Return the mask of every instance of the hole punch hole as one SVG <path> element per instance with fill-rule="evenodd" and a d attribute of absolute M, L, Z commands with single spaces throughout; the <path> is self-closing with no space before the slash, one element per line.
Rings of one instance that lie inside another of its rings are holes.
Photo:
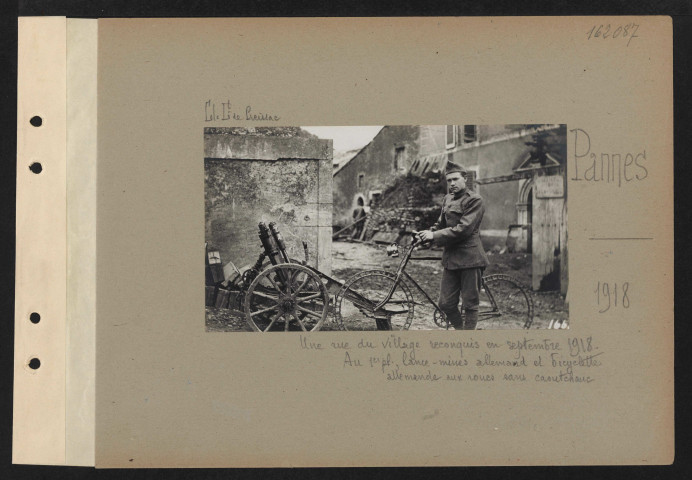
<path fill-rule="evenodd" d="M 42 167 L 41 163 L 37 162 L 33 162 L 29 167 L 29 168 L 33 173 L 38 174 L 42 172 Z"/>
<path fill-rule="evenodd" d="M 38 324 L 40 321 L 41 317 L 39 313 L 35 312 L 32 312 L 29 317 L 30 321 L 34 324 Z"/>
<path fill-rule="evenodd" d="M 36 370 L 40 367 L 41 363 L 39 359 L 35 357 L 29 361 L 28 365 L 31 369 Z"/>
<path fill-rule="evenodd" d="M 30 124 L 35 127 L 40 127 L 42 124 L 42 118 L 39 116 L 35 116 L 30 119 Z"/>

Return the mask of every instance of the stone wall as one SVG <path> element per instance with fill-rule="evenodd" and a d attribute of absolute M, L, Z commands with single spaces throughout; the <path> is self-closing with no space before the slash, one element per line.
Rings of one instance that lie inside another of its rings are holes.
<path fill-rule="evenodd" d="M 307 241 L 310 254 L 310 264 L 328 274 L 331 270 L 332 157 L 332 141 L 293 135 L 284 128 L 275 136 L 273 131 L 263 134 L 256 131 L 205 130 L 204 144 L 205 192 L 205 236 L 209 250 L 219 250 L 224 266 L 231 260 L 238 267 L 254 263 L 262 249 L 258 236 L 258 222 L 276 222 L 285 239 L 290 257 L 303 260 L 302 240 Z"/>

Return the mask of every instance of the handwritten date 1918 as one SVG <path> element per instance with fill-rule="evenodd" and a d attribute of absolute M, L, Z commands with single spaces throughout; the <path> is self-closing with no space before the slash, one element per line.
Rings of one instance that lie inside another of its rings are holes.
<path fill-rule="evenodd" d="M 593 343 L 592 335 L 584 338 L 568 338 L 569 352 L 570 356 L 573 357 L 581 355 L 589 355 L 594 351 L 599 349 Z"/>
<path fill-rule="evenodd" d="M 598 310 L 599 313 L 604 313 L 611 309 L 611 307 L 618 307 L 618 302 L 620 307 L 627 309 L 630 305 L 629 289 L 630 285 L 629 282 L 621 282 L 618 286 L 617 282 L 610 283 L 599 281 L 594 292 L 596 295 Z"/>
<path fill-rule="evenodd" d="M 592 38 L 613 39 L 621 38 L 623 39 L 627 38 L 627 45 L 628 47 L 633 38 L 640 38 L 636 34 L 640 25 L 634 23 L 630 23 L 622 25 L 616 26 L 612 29 L 611 24 L 603 25 L 594 25 L 587 33 L 587 40 L 591 40 Z"/>

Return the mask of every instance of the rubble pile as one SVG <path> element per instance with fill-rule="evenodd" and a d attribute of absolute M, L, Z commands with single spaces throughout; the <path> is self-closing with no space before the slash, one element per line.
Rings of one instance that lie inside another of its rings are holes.
<path fill-rule="evenodd" d="M 431 207 L 441 205 L 442 199 L 446 193 L 446 187 L 441 173 L 431 173 L 422 177 L 409 174 L 405 176 L 397 177 L 392 184 L 387 187 L 384 191 L 379 207 Z"/>
<path fill-rule="evenodd" d="M 397 177 L 392 184 L 385 189 L 382 200 L 372 207 L 365 222 L 364 231 L 361 239 L 378 243 L 406 243 L 405 233 L 428 228 L 435 223 L 439 216 L 441 203 L 446 191 L 446 187 L 439 174 L 430 174 L 424 177 L 409 175 Z"/>
<path fill-rule="evenodd" d="M 372 210 L 366 222 L 363 240 L 371 240 L 377 243 L 390 243 L 394 242 L 401 243 L 399 237 L 409 232 L 416 230 L 421 230 L 430 227 L 437 219 L 440 211 L 439 207 L 416 208 L 401 207 L 399 208 L 376 208 Z M 383 234 L 389 234 L 384 237 Z"/>

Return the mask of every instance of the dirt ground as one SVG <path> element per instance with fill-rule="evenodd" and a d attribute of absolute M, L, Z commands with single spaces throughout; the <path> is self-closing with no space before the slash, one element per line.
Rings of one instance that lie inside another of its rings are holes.
<path fill-rule="evenodd" d="M 531 254 L 508 253 L 489 255 L 490 264 L 484 275 L 504 274 L 515 278 L 530 297 L 533 304 L 534 312 L 531 329 L 544 329 L 557 322 L 567 324 L 568 311 L 563 298 L 558 292 L 534 292 L 530 290 L 531 278 Z M 343 282 L 358 273 L 368 270 L 380 270 L 395 273 L 401 258 L 386 256 L 385 245 L 376 245 L 352 242 L 332 242 L 332 277 Z M 437 299 L 442 268 L 439 260 L 415 260 L 411 259 L 406 270 L 433 300 Z M 413 286 L 408 285 L 415 304 L 409 330 L 432 330 L 440 328 L 432 320 L 434 308 L 430 306 L 424 295 Z M 251 331 L 244 319 L 233 316 L 228 310 L 206 307 L 207 316 L 206 331 Z M 361 315 L 352 315 L 344 314 L 341 325 L 336 323 L 334 295 L 330 295 L 330 314 L 321 329 L 327 331 L 345 328 L 349 330 L 375 330 L 375 320 Z M 522 328 L 524 322 L 501 322 L 493 318 L 480 318 L 477 329 Z M 441 250 L 425 250 L 416 251 L 413 257 L 441 257 Z M 397 315 L 393 318 L 403 318 L 399 323 L 392 321 L 394 329 L 400 328 L 405 322 L 406 316 Z M 345 312 L 347 307 L 342 306 L 340 311 Z"/>

